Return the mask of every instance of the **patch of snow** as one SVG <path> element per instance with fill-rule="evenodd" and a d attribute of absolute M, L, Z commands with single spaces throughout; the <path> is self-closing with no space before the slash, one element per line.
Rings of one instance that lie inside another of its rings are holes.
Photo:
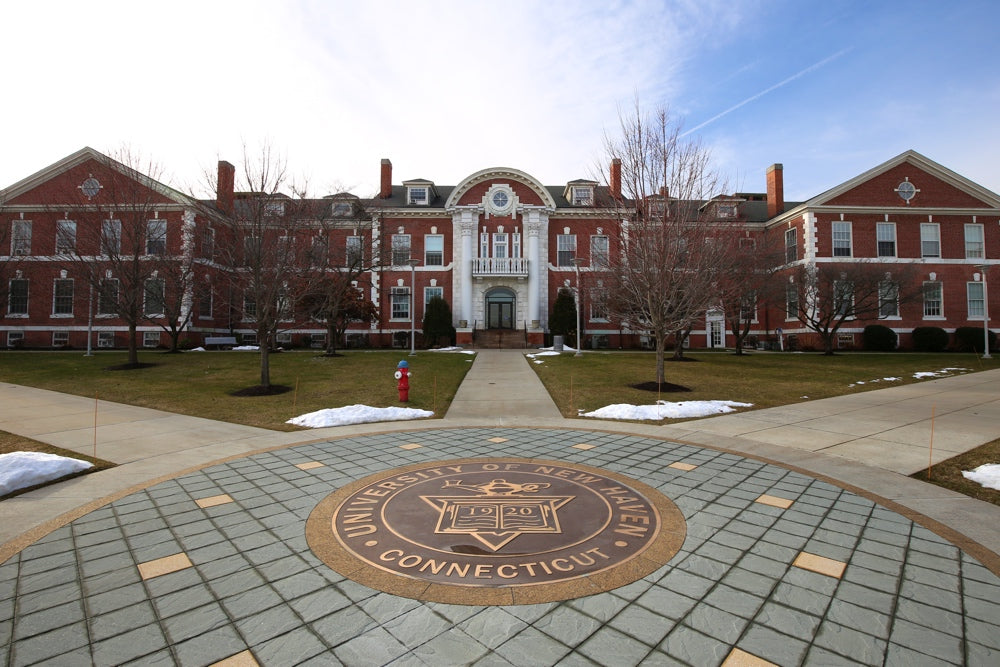
<path fill-rule="evenodd" d="M 453 347 L 448 347 L 432 349 L 426 351 L 433 352 L 438 352 L 459 353 L 473 355 L 477 353 L 473 350 L 468 350 L 462 347 L 452 346 Z"/>
<path fill-rule="evenodd" d="M 940 369 L 937 371 L 915 372 L 912 376 L 916 379 L 933 378 L 947 377 L 951 372 L 968 372 L 970 369 L 958 367 L 948 367 Z"/>
<path fill-rule="evenodd" d="M 188 351 L 197 352 L 203 352 L 207 350 L 203 347 L 195 347 L 197 348 L 193 348 L 190 350 Z"/>
<path fill-rule="evenodd" d="M 0 455 L 0 495 L 4 495 L 16 490 L 59 479 L 65 476 L 93 467 L 92 463 L 48 453 L 18 451 Z"/>
<path fill-rule="evenodd" d="M 318 428 L 376 422 L 406 420 L 424 418 L 433 416 L 433 412 L 419 409 L 395 407 L 377 408 L 361 405 L 353 405 L 340 408 L 324 409 L 289 419 L 286 423 L 309 428 Z"/>
<path fill-rule="evenodd" d="M 233 351 L 259 351 L 259 346 L 248 345 L 244 346 L 236 346 L 230 349 Z"/>
<path fill-rule="evenodd" d="M 617 404 L 606 406 L 597 410 L 583 414 L 582 416 L 606 419 L 654 420 L 670 418 L 691 418 L 732 412 L 738 407 L 749 407 L 754 404 L 723 400 L 725 401 L 690 401 L 670 402 L 661 400 L 654 405 L 637 406 L 628 404 Z"/>
<path fill-rule="evenodd" d="M 962 471 L 962 475 L 966 478 L 986 488 L 1000 490 L 1000 464 L 984 464 L 971 471 Z"/>
<path fill-rule="evenodd" d="M 868 383 L 889 382 L 899 381 L 902 379 L 898 377 L 885 377 L 880 379 L 878 378 L 871 380 L 867 381 Z M 858 381 L 847 386 L 852 387 L 866 384 L 866 381 Z"/>

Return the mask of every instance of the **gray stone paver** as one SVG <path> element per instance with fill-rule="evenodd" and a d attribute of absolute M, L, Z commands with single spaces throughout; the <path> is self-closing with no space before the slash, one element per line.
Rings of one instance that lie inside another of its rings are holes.
<path fill-rule="evenodd" d="M 351 437 L 281 449 L 210 466 L 114 501 L 41 538 L 0 566 L 0 664 L 32 664 L 61 655 L 66 664 L 207 664 L 249 649 L 260 664 L 531 665 L 564 664 L 720 664 L 734 646 L 777 664 L 994 664 L 1000 650 L 1000 578 L 947 540 L 864 497 L 779 466 L 685 444 L 613 433 L 492 427 L 426 430 Z M 344 578 L 310 554 L 303 527 L 312 507 L 338 487 L 377 471 L 432 460 L 498 455 L 564 460 L 612 469 L 657 488 L 679 506 L 687 523 L 687 540 L 671 562 L 640 580 L 596 596 L 536 605 L 477 607 L 421 602 L 373 590 Z M 195 567 L 141 581 L 137 563 L 184 551 Z M 791 565 L 802 550 L 847 563 L 840 579 Z M 763 493 L 794 501 L 786 510 L 754 502 Z M 230 494 L 234 502 L 201 509 L 195 499 Z M 700 466 L 689 473 L 666 467 L 677 460 Z M 318 460 L 325 466 L 302 472 L 294 464 Z M 406 452 L 399 446 L 416 441 L 424 447 Z M 594 450 L 572 449 L 577 442 L 594 444 Z"/>

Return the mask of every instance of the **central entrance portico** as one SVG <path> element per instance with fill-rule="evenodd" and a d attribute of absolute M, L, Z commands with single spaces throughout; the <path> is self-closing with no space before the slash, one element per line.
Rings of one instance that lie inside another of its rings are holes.
<path fill-rule="evenodd" d="M 486 325 L 488 329 L 516 329 L 515 319 L 516 310 L 516 295 L 512 290 L 502 287 L 496 287 L 487 291 L 485 298 L 486 311 L 485 316 Z"/>

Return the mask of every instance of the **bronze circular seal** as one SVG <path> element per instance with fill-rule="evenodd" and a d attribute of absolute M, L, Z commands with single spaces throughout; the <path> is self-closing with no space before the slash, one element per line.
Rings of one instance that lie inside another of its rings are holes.
<path fill-rule="evenodd" d="M 452 460 L 397 468 L 369 476 L 331 494 L 314 509 L 307 522 L 307 539 L 313 552 L 335 570 L 357 582 L 404 597 L 458 604 L 524 604 L 582 597 L 626 585 L 661 567 L 679 550 L 686 533 L 684 518 L 674 503 L 651 487 L 608 471 L 572 463 L 528 459 L 506 458 Z"/>

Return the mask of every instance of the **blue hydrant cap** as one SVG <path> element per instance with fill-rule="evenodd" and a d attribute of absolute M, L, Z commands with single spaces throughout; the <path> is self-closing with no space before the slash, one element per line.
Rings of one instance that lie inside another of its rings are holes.
<path fill-rule="evenodd" d="M 408 368 L 408 363 L 406 360 L 402 360 L 398 363 L 397 368 Z"/>

